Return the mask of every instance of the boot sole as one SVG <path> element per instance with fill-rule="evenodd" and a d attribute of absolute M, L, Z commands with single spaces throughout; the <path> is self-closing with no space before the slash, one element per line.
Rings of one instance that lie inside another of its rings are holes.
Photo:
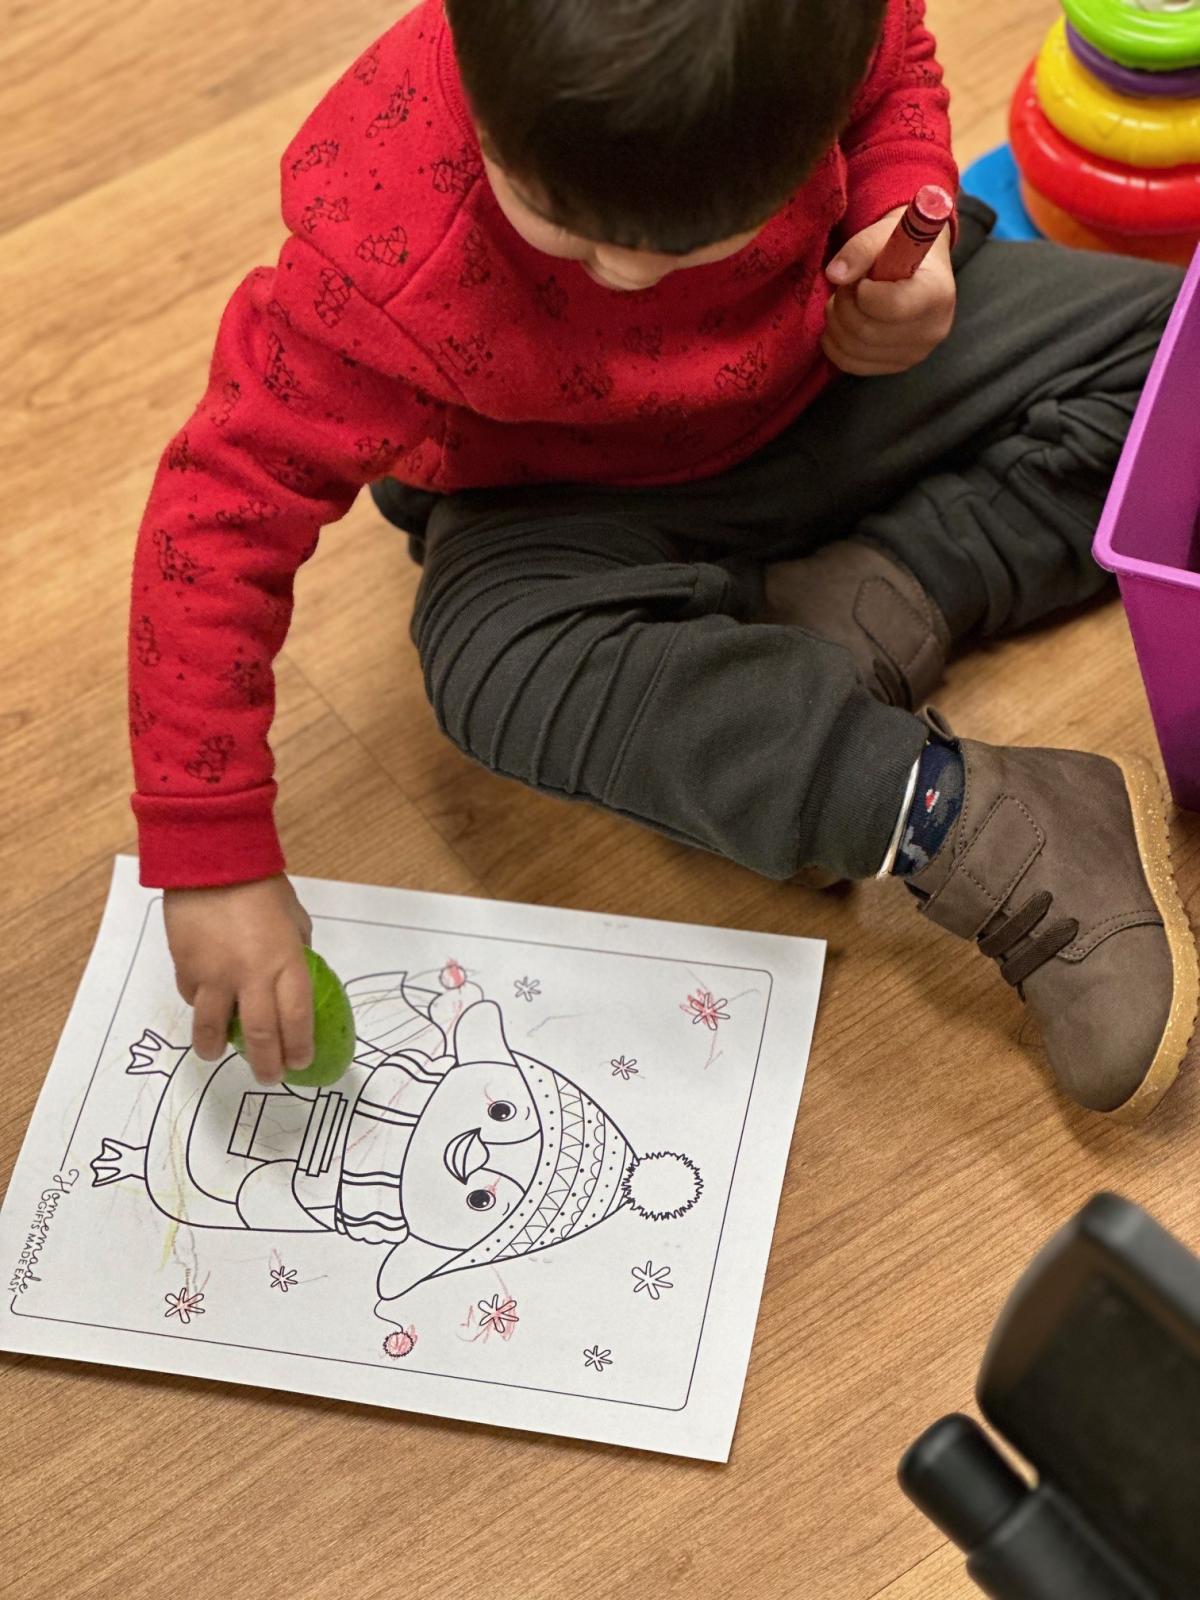
<path fill-rule="evenodd" d="M 1200 1001 L 1200 961 L 1187 912 L 1179 891 L 1172 865 L 1165 793 L 1157 771 L 1141 756 L 1125 755 L 1114 758 L 1123 775 L 1130 804 L 1142 866 L 1164 924 L 1173 964 L 1173 988 L 1171 1009 L 1153 1061 L 1139 1087 L 1130 1098 L 1107 1115 L 1120 1122 L 1140 1122 L 1154 1110 L 1177 1079 L 1194 1033 Z"/>

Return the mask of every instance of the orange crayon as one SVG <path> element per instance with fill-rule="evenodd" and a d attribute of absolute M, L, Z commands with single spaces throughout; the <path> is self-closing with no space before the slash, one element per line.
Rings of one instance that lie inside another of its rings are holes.
<path fill-rule="evenodd" d="M 939 186 L 929 185 L 919 189 L 869 273 L 870 280 L 889 282 L 901 281 L 912 276 L 942 233 L 953 213 L 954 201 L 950 194 Z"/>

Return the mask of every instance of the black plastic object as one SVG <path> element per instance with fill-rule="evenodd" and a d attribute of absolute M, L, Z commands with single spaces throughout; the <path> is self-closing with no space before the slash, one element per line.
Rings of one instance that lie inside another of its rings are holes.
<path fill-rule="evenodd" d="M 968 1574 L 993 1600 L 1196 1600 L 1200 1595 L 1200 1262 L 1141 1209 L 1113 1195 L 1096 1197 L 1039 1255 L 1018 1285 L 997 1324 L 981 1370 L 977 1396 L 985 1417 L 1026 1460 L 1037 1476 L 1032 1486 L 1014 1471 L 971 1419 L 953 1415 L 934 1425 L 907 1453 L 899 1471 L 904 1492 L 968 1555 Z"/>

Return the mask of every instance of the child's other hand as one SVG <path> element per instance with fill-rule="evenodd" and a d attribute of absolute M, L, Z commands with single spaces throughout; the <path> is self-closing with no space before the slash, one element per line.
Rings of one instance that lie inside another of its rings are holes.
<path fill-rule="evenodd" d="M 311 923 L 286 876 L 230 886 L 166 891 L 164 910 L 167 934 L 181 997 L 194 1008 L 193 1047 L 204 1060 L 218 1060 L 225 1050 L 231 1013 L 236 1005 L 245 1038 L 246 1054 L 256 1077 L 264 1083 L 280 1081 L 285 1068 L 304 1069 L 314 1056 L 311 983 L 302 947 L 311 939 Z"/>
<path fill-rule="evenodd" d="M 840 370 L 858 377 L 901 373 L 923 361 L 952 331 L 956 302 L 956 286 L 950 259 L 950 233 L 947 228 L 911 279 L 893 283 L 868 281 L 867 276 L 905 210 L 900 208 L 851 238 L 828 265 L 826 275 L 837 288 L 827 305 L 823 350 Z"/>

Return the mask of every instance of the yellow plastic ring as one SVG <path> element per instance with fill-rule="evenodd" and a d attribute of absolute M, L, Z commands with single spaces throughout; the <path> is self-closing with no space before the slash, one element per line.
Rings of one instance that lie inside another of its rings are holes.
<path fill-rule="evenodd" d="M 1132 167 L 1163 168 L 1200 163 L 1200 99 L 1175 100 L 1146 97 L 1125 97 L 1102 83 L 1083 66 L 1070 49 L 1064 20 L 1060 19 L 1051 29 L 1037 61 L 1036 78 L 1038 98 L 1045 116 L 1058 131 L 1086 151 Z"/>

